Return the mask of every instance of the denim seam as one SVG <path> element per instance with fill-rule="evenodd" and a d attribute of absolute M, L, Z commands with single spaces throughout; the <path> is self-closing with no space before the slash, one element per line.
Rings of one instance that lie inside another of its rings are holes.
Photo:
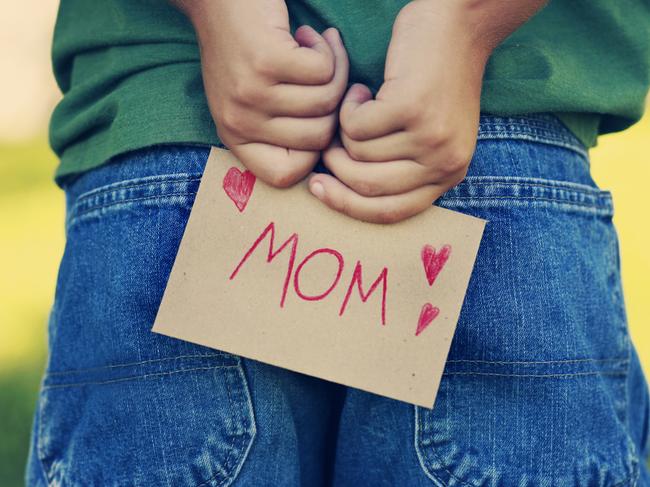
<path fill-rule="evenodd" d="M 527 201 L 531 200 L 549 202 L 571 206 L 576 206 L 582 208 L 592 209 L 596 212 L 605 212 L 607 215 L 612 209 L 607 205 L 597 205 L 593 203 L 582 203 L 563 199 L 522 196 L 451 196 L 444 197 L 442 201 L 449 203 L 455 200 L 512 200 Z M 167 198 L 171 198 L 177 196 L 189 196 L 196 195 L 196 191 L 186 191 L 134 198 L 127 198 L 93 207 L 84 211 L 75 214 L 74 209 L 71 213 L 73 216 L 67 221 L 67 227 L 71 227 L 82 217 L 95 211 L 126 203 L 147 200 L 154 200 Z"/>
<path fill-rule="evenodd" d="M 78 195 L 75 202 L 75 206 L 84 202 L 88 199 L 94 197 L 107 193 L 137 188 L 150 186 L 154 187 L 159 184 L 173 184 L 200 181 L 201 174 L 177 173 L 165 174 L 155 176 L 150 176 L 141 178 L 137 178 L 140 182 L 124 181 L 116 182 L 93 189 Z"/>
<path fill-rule="evenodd" d="M 546 198 L 518 196 L 496 197 L 468 197 L 450 196 L 439 200 L 445 205 L 452 205 L 455 200 L 459 202 L 466 201 L 508 201 L 534 202 L 538 201 L 547 203 L 551 203 L 562 206 L 574 207 L 575 210 L 581 210 L 588 214 L 594 214 L 604 216 L 611 216 L 614 210 L 610 207 L 584 203 L 575 202 L 564 200 Z"/>
<path fill-rule="evenodd" d="M 504 132 L 502 135 L 497 132 L 484 134 L 479 134 L 476 140 L 524 140 L 530 142 L 550 145 L 573 151 L 587 159 L 589 152 L 581 147 L 575 145 L 569 141 L 559 138 L 551 138 L 550 133 L 546 137 L 535 134 L 520 134 Z"/>
<path fill-rule="evenodd" d="M 420 465 L 426 476 L 441 487 L 447 487 L 443 481 L 437 477 L 425 463 L 422 450 L 420 443 L 421 435 L 422 437 L 421 419 L 418 406 L 414 406 L 415 438 L 415 444 L 416 452 Z M 436 452 L 434 448 L 430 448 L 432 454 L 441 469 L 445 471 L 449 476 L 465 487 L 477 487 L 476 485 L 460 478 L 448 469 Z M 630 483 L 635 476 L 634 467 L 633 472 L 622 480 L 611 486 L 613 487 L 621 487 Z"/>
<path fill-rule="evenodd" d="M 39 394 L 38 409 L 38 423 L 36 431 L 37 431 L 36 446 L 36 454 L 41 473 L 43 477 L 45 484 L 49 487 L 50 485 L 49 479 L 42 459 L 43 458 L 42 451 L 41 437 L 42 435 L 42 419 L 43 401 L 42 394 Z M 41 380 L 41 390 L 43 386 L 43 380 Z"/>
<path fill-rule="evenodd" d="M 43 434 L 42 419 L 44 404 L 45 401 L 43 395 L 44 388 L 41 384 L 41 392 L 39 395 L 38 416 L 39 414 L 38 436 L 37 443 L 36 447 L 38 460 L 45 479 L 46 484 L 48 487 L 51 485 L 49 477 L 47 474 L 48 470 L 46 469 L 43 460 L 44 456 L 42 441 Z"/>
<path fill-rule="evenodd" d="M 230 469 L 230 460 L 232 456 L 234 448 L 229 448 L 228 453 L 224 462 L 224 467 L 225 471 L 223 477 L 223 479 L 216 484 L 215 487 L 223 486 L 226 482 L 230 482 L 228 472 Z M 207 480 L 200 483 L 197 487 L 201 487 L 211 483 L 221 475 L 221 472 L 218 472 Z M 231 404 L 235 404 L 232 397 L 231 392 L 230 384 L 227 383 L 226 391 Z M 239 445 L 239 440 L 236 440 L 238 447 Z"/>
<path fill-rule="evenodd" d="M 447 363 L 475 363 L 498 364 L 506 365 L 517 364 L 521 364 L 525 365 L 530 364 L 551 364 L 590 362 L 596 363 L 607 362 L 619 362 L 626 363 L 630 360 L 627 356 L 620 358 L 596 359 L 585 358 L 581 359 L 552 360 L 546 361 L 495 361 L 481 360 L 465 359 L 447 360 Z"/>
<path fill-rule="evenodd" d="M 67 222 L 67 227 L 71 227 L 82 217 L 96 211 L 113 206 L 131 202 L 146 200 L 153 200 L 169 198 L 177 196 L 188 196 L 195 195 L 196 191 L 192 192 L 184 191 L 185 192 L 164 194 L 135 198 L 125 199 L 93 207 L 85 211 L 79 213 L 75 215 L 73 211 L 71 214 L 73 215 Z"/>
<path fill-rule="evenodd" d="M 530 196 L 453 196 L 448 199 L 466 200 L 471 199 L 481 200 L 490 199 L 498 200 L 505 199 L 528 200 L 535 200 L 574 205 L 579 206 L 583 206 L 596 209 L 608 209 L 605 204 L 601 206 L 589 203 L 584 203 L 561 199 Z"/>
<path fill-rule="evenodd" d="M 135 366 L 166 361 L 178 360 L 190 358 L 204 358 L 223 357 L 228 355 L 224 353 L 218 353 L 214 354 L 203 354 L 183 355 L 158 359 L 145 360 L 145 361 L 116 364 L 112 364 L 103 366 L 70 370 L 49 372 L 46 374 L 46 378 L 52 376 L 70 375 L 81 372 L 89 372 L 115 368 Z"/>
<path fill-rule="evenodd" d="M 592 372 L 580 372 L 556 374 L 515 374 L 482 372 L 444 372 L 443 375 L 466 375 L 489 376 L 510 377 L 533 378 L 571 378 L 577 376 L 609 375 L 619 376 L 624 375 L 627 373 L 624 371 L 594 371 Z"/>
<path fill-rule="evenodd" d="M 626 333 L 625 337 L 627 346 L 627 354 L 628 360 L 626 366 L 625 375 L 626 379 L 624 382 L 624 420 L 623 424 L 627 427 L 628 417 L 628 380 L 631 361 L 631 341 L 628 328 L 626 323 Z M 628 447 L 629 451 L 628 460 L 631 464 L 632 469 L 636 472 L 634 485 L 637 485 L 639 457 L 635 455 L 636 445 L 628 433 L 627 438 Z"/>
<path fill-rule="evenodd" d="M 527 181 L 526 178 L 512 178 L 512 181 L 508 181 L 508 176 L 503 178 L 488 176 L 471 176 L 464 179 L 458 186 L 460 186 L 466 183 L 473 186 L 481 185 L 494 186 L 500 185 L 505 186 L 517 186 L 527 188 L 545 188 L 564 191 L 592 196 L 596 196 L 611 197 L 611 191 L 601 190 L 584 185 L 567 181 L 558 181 L 558 185 L 539 183 L 535 182 L 539 178 L 531 178 Z M 491 179 L 489 182 L 483 179 Z"/>
<path fill-rule="evenodd" d="M 249 452 L 256 434 L 256 429 L 252 404 L 250 396 L 250 392 L 240 360 L 239 360 L 236 367 L 242 381 L 246 396 L 246 401 L 249 408 L 248 412 L 251 425 L 251 430 L 249 443 L 242 455 L 234 472 L 229 475 L 225 475 L 222 481 L 218 482 L 214 487 L 225 487 L 231 484 L 237 477 Z M 217 473 L 209 479 L 197 485 L 197 487 L 202 487 L 211 483 L 221 474 Z M 229 462 L 235 448 L 231 448 L 224 463 L 230 471 Z M 226 391 L 232 404 L 236 404 L 232 396 L 233 395 L 229 384 Z M 244 435 L 242 433 L 239 440 L 239 449 L 245 445 Z"/>
<path fill-rule="evenodd" d="M 424 459 L 422 456 L 422 451 L 418 440 L 420 440 L 422 435 L 421 421 L 418 406 L 415 406 L 415 421 L 417 422 L 416 433 L 417 435 L 415 440 L 418 457 L 419 457 L 421 466 L 429 478 L 440 483 L 442 487 L 446 487 L 445 483 L 436 476 L 424 463 Z M 446 473 L 461 484 L 467 487 L 475 487 L 475 486 L 456 476 L 442 463 L 440 458 L 434 450 L 431 450 L 437 462 Z"/>
<path fill-rule="evenodd" d="M 479 123 L 479 129 L 477 133 L 477 137 L 493 136 L 510 137 L 525 136 L 530 137 L 534 137 L 541 141 L 558 142 L 564 143 L 576 149 L 584 147 L 580 142 L 571 135 L 559 132 L 556 127 L 546 124 L 541 124 L 530 121 L 526 121 L 522 123 L 496 123 L 487 121 L 483 121 Z"/>
<path fill-rule="evenodd" d="M 47 385 L 43 387 L 43 391 L 53 389 L 72 387 L 78 387 L 90 385 L 101 385 L 122 382 L 140 379 L 148 379 L 154 377 L 160 377 L 180 373 L 184 373 L 196 371 L 203 371 L 216 369 L 237 367 L 237 365 L 216 365 L 218 366 L 205 367 L 201 367 L 163 372 L 159 373 L 147 374 L 136 376 L 132 376 L 104 381 L 97 381 L 83 382 L 63 384 Z"/>
<path fill-rule="evenodd" d="M 256 420 L 249 385 L 241 358 L 238 358 L 238 373 L 240 374 L 245 391 L 245 397 L 248 408 L 249 417 L 251 422 L 251 438 L 245 452 L 241 457 L 238 467 L 232 477 L 232 482 L 238 477 L 252 447 L 254 441 L 257 435 L 257 431 Z"/>

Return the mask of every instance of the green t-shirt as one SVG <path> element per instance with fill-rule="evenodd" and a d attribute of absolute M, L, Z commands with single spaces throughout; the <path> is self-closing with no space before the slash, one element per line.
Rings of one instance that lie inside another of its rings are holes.
<path fill-rule="evenodd" d="M 220 143 L 203 92 L 198 46 L 191 23 L 163 0 L 61 0 L 53 41 L 53 61 L 55 76 L 64 96 L 51 117 L 49 141 L 61 160 L 56 178 L 98 166 L 117 154 L 159 143 Z M 587 146 L 594 146 L 598 134 L 621 130 L 641 118 L 650 77 L 650 0 L 551 0 L 548 6 L 496 48 L 486 68 L 481 101 L 482 112 L 498 115 L 513 115 L 536 112 L 555 112 Z M 376 92 L 382 83 L 386 51 L 395 17 L 407 0 L 287 0 L 292 30 L 305 23 L 320 31 L 333 25 L 340 30 L 350 58 L 350 83 L 363 82 Z"/>

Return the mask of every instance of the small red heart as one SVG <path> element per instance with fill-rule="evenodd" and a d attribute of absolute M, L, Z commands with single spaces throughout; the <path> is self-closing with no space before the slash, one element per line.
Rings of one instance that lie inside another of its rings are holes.
<path fill-rule="evenodd" d="M 438 316 L 440 311 L 438 307 L 434 307 L 429 303 L 425 303 L 421 310 L 415 335 L 418 336 L 423 330 L 427 328 L 432 321 Z"/>
<path fill-rule="evenodd" d="M 427 244 L 422 248 L 421 257 L 429 285 L 432 285 L 447 261 L 451 252 L 451 245 L 443 245 L 437 254 L 435 248 Z"/>
<path fill-rule="evenodd" d="M 243 212 L 248 202 L 253 190 L 256 179 L 255 175 L 248 170 L 246 170 L 242 173 L 237 167 L 231 167 L 227 172 L 223 180 L 223 189 L 228 196 L 234 203 L 241 213 Z"/>

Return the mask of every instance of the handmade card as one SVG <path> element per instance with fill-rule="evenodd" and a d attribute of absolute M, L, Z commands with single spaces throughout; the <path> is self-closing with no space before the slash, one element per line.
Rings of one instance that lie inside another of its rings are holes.
<path fill-rule="evenodd" d="M 384 225 L 360 222 L 330 210 L 310 194 L 305 181 L 285 191 L 269 187 L 244 168 L 229 150 L 212 148 L 187 226 L 152 330 L 156 332 L 422 406 L 432 408 L 486 221 L 436 206 L 401 223 Z"/>

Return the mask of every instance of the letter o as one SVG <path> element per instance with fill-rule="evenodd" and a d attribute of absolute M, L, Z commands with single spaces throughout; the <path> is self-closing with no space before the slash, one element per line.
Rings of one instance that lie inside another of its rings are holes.
<path fill-rule="evenodd" d="M 297 295 L 301 298 L 307 301 L 318 301 L 324 299 L 335 288 L 339 281 L 343 272 L 344 262 L 343 256 L 338 251 L 327 248 L 321 248 L 312 252 L 301 261 L 297 267 L 294 276 L 294 288 Z M 305 294 L 300 290 L 299 281 L 299 275 L 304 265 L 315 256 L 322 253 L 329 254 L 337 258 L 338 262 L 338 269 L 335 277 L 331 285 L 321 294 L 310 296 Z"/>

